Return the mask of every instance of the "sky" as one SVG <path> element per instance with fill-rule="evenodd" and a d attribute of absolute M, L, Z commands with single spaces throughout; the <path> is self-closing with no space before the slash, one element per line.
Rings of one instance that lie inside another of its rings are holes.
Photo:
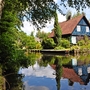
<path fill-rule="evenodd" d="M 31 35 L 29 34 L 33 31 L 35 36 L 35 33 L 36 35 L 37 30 L 34 26 L 27 21 L 24 21 L 23 24 L 25 26 L 20 28 L 28 35 Z M 47 23 L 45 28 L 42 28 L 41 31 L 47 32 L 51 32 L 51 31 L 53 28 L 54 20 L 51 20 L 51 23 Z M 62 11 L 66 14 L 69 9 L 72 13 L 72 15 L 76 13 L 77 11 L 74 9 L 69 7 L 68 6 L 66 10 L 65 7 L 60 7 Z M 61 13 L 57 12 L 58 16 L 58 22 L 62 22 L 66 20 L 66 16 L 63 16 Z M 90 20 L 90 12 L 89 14 L 90 10 L 89 8 L 87 8 L 82 11 L 86 13 L 86 18 Z M 59 4 L 60 2 L 60 0 L 54 0 L 55 2 Z"/>

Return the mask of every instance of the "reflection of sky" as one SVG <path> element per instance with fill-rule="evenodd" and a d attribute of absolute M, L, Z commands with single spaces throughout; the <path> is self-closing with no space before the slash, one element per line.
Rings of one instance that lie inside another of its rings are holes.
<path fill-rule="evenodd" d="M 57 85 L 55 77 L 57 76 L 53 75 L 54 73 L 55 75 L 55 70 L 52 69 L 50 65 L 47 65 L 47 67 L 40 67 L 37 63 L 36 61 L 36 64 L 33 66 L 29 66 L 28 68 L 20 69 L 19 73 L 22 73 L 24 76 L 25 74 L 25 76 L 22 81 L 23 81 L 23 85 L 24 83 L 23 87 L 26 88 L 23 90 L 57 90 L 57 86 L 55 85 Z M 69 84 L 69 80 L 66 78 L 61 77 L 60 84 L 60 90 L 90 90 L 90 83 L 87 84 L 89 85 L 84 86 L 86 85 L 80 85 L 79 83 L 75 82 L 74 82 L 73 86 L 70 86 Z"/>
<path fill-rule="evenodd" d="M 27 84 L 29 83 L 25 82 L 24 84 L 25 88 L 24 86 L 25 90 L 48 90 L 50 89 L 44 86 L 33 86 L 35 85 L 31 86 Z"/>
<path fill-rule="evenodd" d="M 37 63 L 36 61 L 36 64 L 33 66 L 29 66 L 28 68 L 22 69 L 21 68 L 20 73 L 25 74 L 23 75 L 28 76 L 32 75 L 38 77 L 42 77 L 55 78 L 55 75 L 52 74 L 55 73 L 55 69 L 54 71 L 50 66 L 49 64 L 47 67 L 40 67 Z"/>

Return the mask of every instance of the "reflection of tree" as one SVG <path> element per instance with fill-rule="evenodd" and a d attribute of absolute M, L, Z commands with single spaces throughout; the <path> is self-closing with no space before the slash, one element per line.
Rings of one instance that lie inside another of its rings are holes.
<path fill-rule="evenodd" d="M 62 62 L 61 57 L 55 57 L 55 61 L 56 69 L 55 67 L 56 73 L 56 78 L 57 86 L 57 90 L 60 90 L 60 80 L 62 73 Z"/>
<path fill-rule="evenodd" d="M 49 63 L 50 65 L 54 63 L 55 59 L 54 56 L 42 56 L 42 60 L 39 62 L 38 62 L 40 66 L 47 66 Z"/>
<path fill-rule="evenodd" d="M 9 62 L 5 61 L 7 62 L 1 64 L 2 66 L 1 65 L 2 69 L 2 73 L 5 78 L 6 82 L 6 90 L 22 90 L 22 84 L 23 86 L 22 80 L 23 76 L 20 74 L 18 74 L 19 69 L 20 67 L 24 68 L 29 66 L 30 65 L 34 65 L 37 58 L 36 54 L 35 53 L 29 54 L 26 56 L 23 51 L 17 51 L 17 55 L 15 55 L 16 59 L 15 61 L 15 59 L 11 61 L 7 61 Z"/>
<path fill-rule="evenodd" d="M 13 74 L 5 76 L 6 82 L 6 90 L 22 90 L 22 84 L 23 86 L 22 79 L 22 75 L 21 74 L 13 73 Z"/>
<path fill-rule="evenodd" d="M 80 54 L 80 57 L 78 58 L 79 62 L 83 62 L 81 63 L 86 64 L 90 63 L 90 54 L 87 54 L 83 53 L 85 54 Z"/>

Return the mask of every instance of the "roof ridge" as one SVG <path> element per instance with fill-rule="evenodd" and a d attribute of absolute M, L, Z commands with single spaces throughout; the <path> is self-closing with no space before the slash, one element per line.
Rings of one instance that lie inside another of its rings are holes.
<path fill-rule="evenodd" d="M 58 23 L 63 23 L 74 19 L 82 17 L 81 18 L 86 15 L 81 14 L 83 15 L 75 16 L 77 17 L 72 17 L 71 19 L 61 22 Z"/>

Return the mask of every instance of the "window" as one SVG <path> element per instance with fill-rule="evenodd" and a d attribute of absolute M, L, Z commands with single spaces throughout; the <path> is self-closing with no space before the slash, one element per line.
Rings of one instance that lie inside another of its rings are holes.
<path fill-rule="evenodd" d="M 78 68 L 78 75 L 80 75 L 81 77 L 82 73 L 82 68 Z"/>
<path fill-rule="evenodd" d="M 71 38 L 71 42 L 72 44 L 76 44 L 76 36 L 72 36 Z"/>
<path fill-rule="evenodd" d="M 81 30 L 81 28 L 78 24 L 77 26 L 77 31 L 80 32 Z"/>
<path fill-rule="evenodd" d="M 89 28 L 90 27 L 86 26 L 86 32 L 89 32 Z"/>
<path fill-rule="evenodd" d="M 87 70 L 88 73 L 90 73 L 90 67 L 88 67 Z"/>

